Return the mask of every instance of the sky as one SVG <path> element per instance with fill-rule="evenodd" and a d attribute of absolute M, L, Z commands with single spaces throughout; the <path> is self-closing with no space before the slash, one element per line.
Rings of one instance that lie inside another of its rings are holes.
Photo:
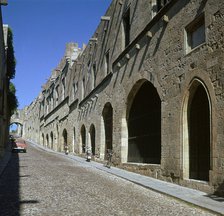
<path fill-rule="evenodd" d="M 87 44 L 100 22 L 100 17 L 104 15 L 112 0 L 8 0 L 8 6 L 2 6 L 2 11 L 3 23 L 9 25 L 13 33 L 13 40 L 16 62 L 16 76 L 12 81 L 15 85 L 16 89 L 16 93 L 19 103 L 19 109 L 21 109 L 28 105 L 38 96 L 41 91 L 41 87 L 47 80 L 50 77 L 52 70 L 56 68 L 63 56 L 65 52 L 66 43 L 70 42 L 74 42 L 79 44 L 81 48 L 83 43 Z"/>

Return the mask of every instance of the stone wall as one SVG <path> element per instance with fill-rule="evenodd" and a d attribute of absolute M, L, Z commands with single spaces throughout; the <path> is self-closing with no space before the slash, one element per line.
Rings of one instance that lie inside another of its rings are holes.
<path fill-rule="evenodd" d="M 220 0 L 200 0 L 182 1 L 172 0 L 158 9 L 155 1 L 142 0 L 122 1 L 114 0 L 111 4 L 85 49 L 79 49 L 74 44 L 70 44 L 70 55 L 66 54 L 47 82 L 35 103 L 27 108 L 26 128 L 31 128 L 28 138 L 39 137 L 36 141 L 45 146 L 45 140 L 53 134 L 52 145 L 48 143 L 48 147 L 60 151 L 64 151 L 64 144 L 68 145 L 71 153 L 83 155 L 87 146 L 93 148 L 95 160 L 105 161 L 106 152 L 108 148 L 113 150 L 113 163 L 124 168 L 168 181 L 210 192 L 223 193 L 224 170 L 223 135 L 224 128 L 223 95 L 223 37 L 224 31 L 223 27 L 224 3 Z M 76 59 L 72 58 L 72 53 L 78 50 L 79 54 Z M 36 122 L 32 121 L 33 117 L 38 117 Z M 204 167 L 200 161 L 204 161 Z"/>
<path fill-rule="evenodd" d="M 4 153 L 7 146 L 8 138 L 8 122 L 7 103 L 7 91 L 8 87 L 7 85 L 8 81 L 6 75 L 6 53 L 7 35 L 8 27 L 6 26 L 3 27 L 2 18 L 1 5 L 6 5 L 8 1 L 2 1 L 4 2 L 0 2 L 0 159 Z"/>

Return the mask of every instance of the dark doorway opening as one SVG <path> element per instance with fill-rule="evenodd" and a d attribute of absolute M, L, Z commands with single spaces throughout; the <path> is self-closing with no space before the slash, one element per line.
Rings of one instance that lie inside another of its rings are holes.
<path fill-rule="evenodd" d="M 149 81 L 145 81 L 141 86 L 135 96 L 130 109 L 128 121 L 128 132 L 129 136 L 128 145 L 128 162 L 145 163 L 160 164 L 161 158 L 161 101 L 156 89 Z"/>
<path fill-rule="evenodd" d="M 51 149 L 53 149 L 53 132 L 50 133 L 51 141 Z"/>
<path fill-rule="evenodd" d="M 112 143 L 113 131 L 113 109 L 110 103 L 108 103 L 104 106 L 103 113 L 104 126 L 105 132 L 105 157 L 107 152 L 108 149 L 111 150 L 113 149 Z"/>
<path fill-rule="evenodd" d="M 91 143 L 92 154 L 95 155 L 95 129 L 94 125 L 91 125 L 90 129 L 90 133 Z"/>
<path fill-rule="evenodd" d="M 68 149 L 67 136 L 67 132 L 65 128 L 63 131 L 63 138 L 64 146 L 64 150 Z"/>
<path fill-rule="evenodd" d="M 189 177 L 192 179 L 208 181 L 209 180 L 210 160 L 210 113 L 209 102 L 207 94 L 203 86 L 200 84 L 195 91 L 191 101 L 189 104 L 188 118 L 189 122 L 189 161 L 190 159 L 189 168 Z"/>
<path fill-rule="evenodd" d="M 81 128 L 81 135 L 82 149 L 82 153 L 85 153 L 86 147 L 86 130 L 84 124 Z"/>

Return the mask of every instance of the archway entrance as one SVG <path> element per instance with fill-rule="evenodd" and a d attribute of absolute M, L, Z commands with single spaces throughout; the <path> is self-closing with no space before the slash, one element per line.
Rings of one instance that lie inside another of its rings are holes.
<path fill-rule="evenodd" d="M 53 132 L 50 133 L 51 143 L 51 149 L 53 149 Z"/>
<path fill-rule="evenodd" d="M 129 94 L 135 97 L 129 97 L 128 106 L 129 110 L 128 121 L 128 133 L 129 137 L 128 142 L 128 162 L 160 164 L 161 158 L 161 101 L 156 89 L 150 82 L 146 81 L 141 81 L 134 86 L 132 92 Z"/>
<path fill-rule="evenodd" d="M 42 132 L 42 144 L 44 147 L 45 143 L 44 134 Z"/>
<path fill-rule="evenodd" d="M 210 129 L 211 131 L 210 124 L 210 111 L 209 100 L 207 94 L 203 85 L 198 83 L 198 85 L 193 88 L 190 92 L 190 99 L 188 103 L 188 122 L 189 132 L 188 130 L 189 136 L 189 178 L 192 179 L 208 181 L 209 180 L 210 160 Z"/>
<path fill-rule="evenodd" d="M 49 137 L 47 133 L 46 137 L 46 141 L 47 143 L 46 144 L 48 148 L 49 146 Z"/>
<path fill-rule="evenodd" d="M 90 134 L 91 144 L 92 154 L 95 155 L 95 129 L 94 125 L 91 125 L 90 130 Z"/>
<path fill-rule="evenodd" d="M 86 149 L 86 130 L 84 124 L 81 128 L 81 139 L 82 149 L 82 153 L 85 153 Z"/>
<path fill-rule="evenodd" d="M 67 136 L 67 131 L 65 128 L 63 131 L 63 143 L 64 147 L 63 145 L 65 151 L 66 150 L 68 149 Z"/>
<path fill-rule="evenodd" d="M 107 103 L 104 107 L 102 115 L 103 117 L 104 123 L 105 139 L 105 156 L 106 158 L 106 154 L 107 150 L 112 150 L 113 148 L 112 144 L 113 130 L 113 109 L 110 103 Z"/>
<path fill-rule="evenodd" d="M 9 131 L 11 135 L 13 135 L 15 137 L 22 137 L 23 135 L 23 125 L 20 123 L 16 122 L 12 122 L 10 125 Z"/>

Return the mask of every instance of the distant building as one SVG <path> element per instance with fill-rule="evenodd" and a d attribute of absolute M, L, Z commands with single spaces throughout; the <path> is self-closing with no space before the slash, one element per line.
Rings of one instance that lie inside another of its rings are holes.
<path fill-rule="evenodd" d="M 224 193 L 224 185 L 224 66 L 224 0 L 194 0 L 190 1 L 172 0 L 167 1 L 157 0 L 113 0 L 111 4 L 85 49 L 79 49 L 75 43 L 67 45 L 65 56 L 54 71 L 37 98 L 25 109 L 24 130 L 25 137 L 57 151 L 63 151 L 67 145 L 70 152 L 79 155 L 84 155 L 87 147 L 91 147 L 95 160 L 105 161 L 107 149 L 113 151 L 112 162 L 116 165 L 163 180 L 209 192 Z"/>

